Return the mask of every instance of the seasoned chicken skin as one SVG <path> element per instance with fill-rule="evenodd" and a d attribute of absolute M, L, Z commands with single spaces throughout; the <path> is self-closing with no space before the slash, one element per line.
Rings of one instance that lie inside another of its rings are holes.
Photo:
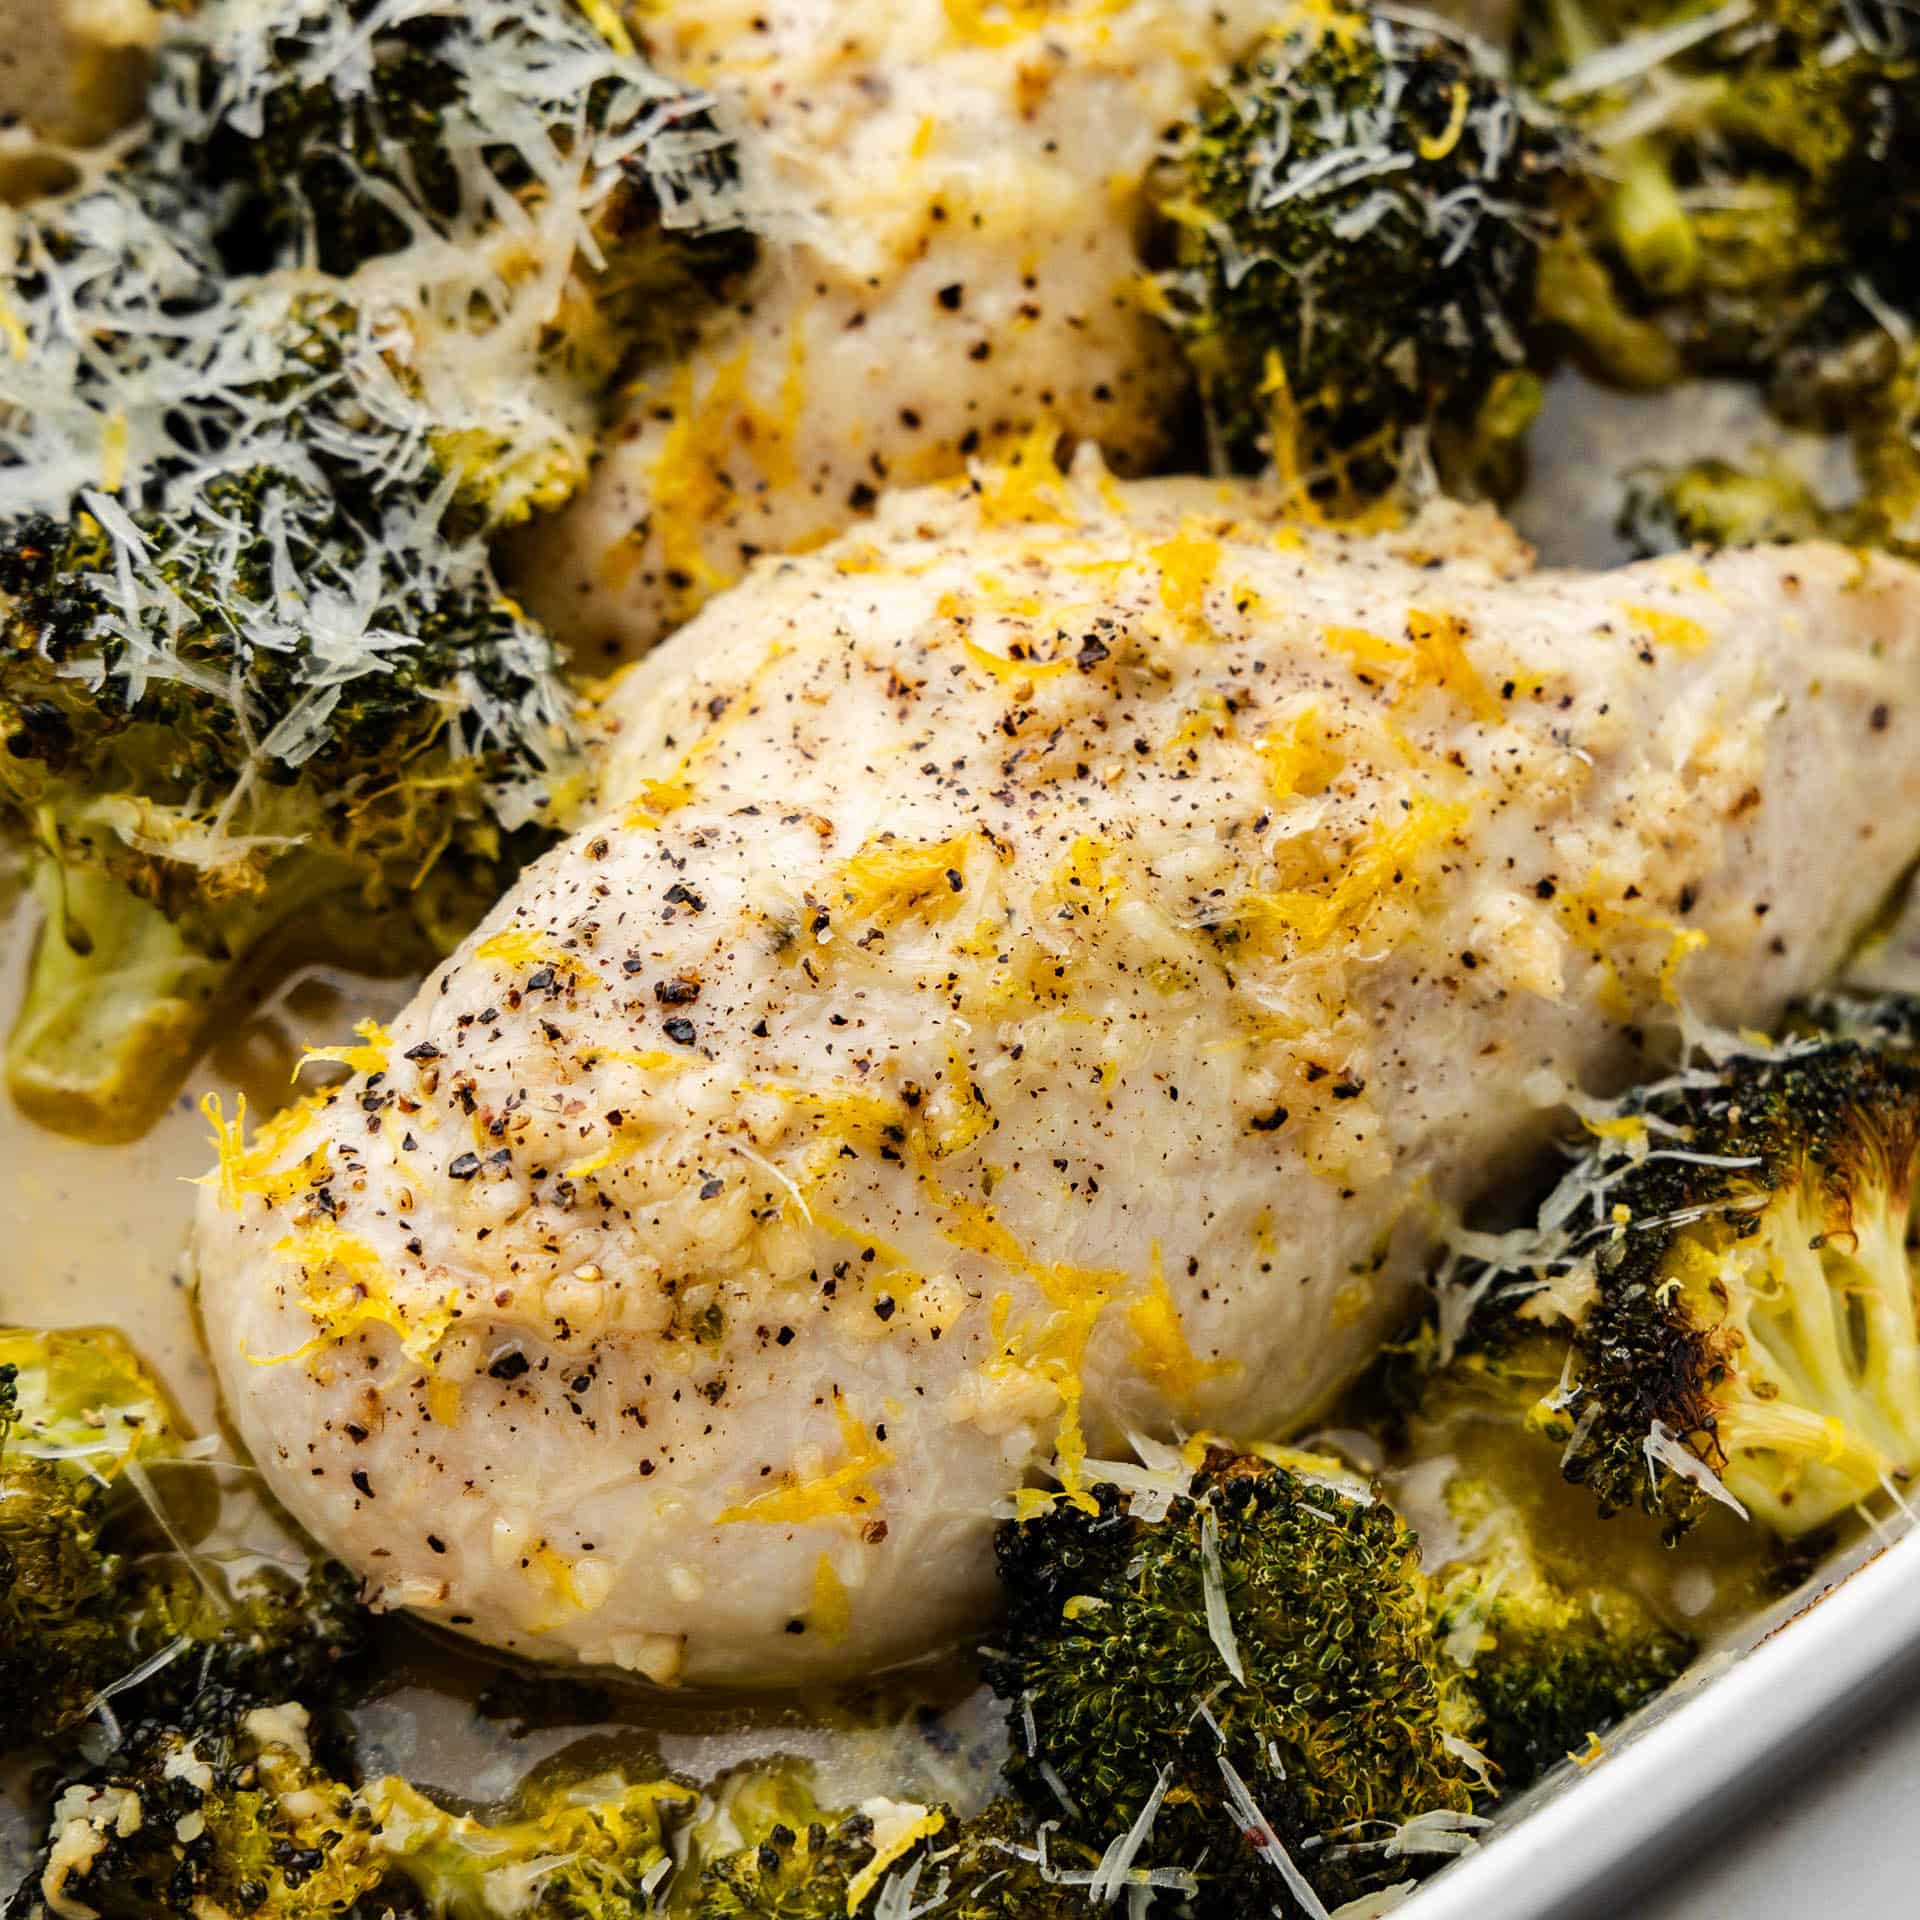
<path fill-rule="evenodd" d="M 1130 1430 L 1285 1433 L 1321 1410 L 1403 1312 L 1442 1226 L 1558 1124 L 1553 1087 L 1618 1083 L 1680 1015 L 1759 1022 L 1828 973 L 1920 841 L 1920 572 L 1818 545 L 1656 562 L 1605 575 L 1538 572 L 1499 522 L 1451 508 L 1371 537 L 1293 525 L 1258 491 L 1194 481 L 1116 484 L 1090 462 L 1064 479 L 1037 448 L 971 484 L 894 497 L 865 530 L 809 556 L 767 562 L 615 687 L 603 811 L 534 869 L 329 1096 L 226 1148 L 198 1219 L 201 1303 L 230 1410 L 277 1494 L 380 1595 L 501 1646 L 695 1683 L 772 1684 L 871 1669 L 967 1630 L 990 1609 L 993 1510 L 1054 1463 L 1069 1488 Z"/>
<path fill-rule="evenodd" d="M 1019 0 L 655 0 L 641 16 L 649 55 L 663 71 L 711 90 L 738 137 L 766 236 L 761 265 L 682 358 L 653 370 L 635 396 L 583 498 L 524 537 L 520 585 L 532 608 L 592 663 L 641 652 L 761 553 L 798 547 L 847 526 L 884 488 L 959 473 L 967 456 L 1050 417 L 1132 469 L 1159 452 L 1183 380 L 1175 340 L 1160 320 L 1138 250 L 1147 172 L 1162 136 L 1276 16 L 1269 0 Z"/>

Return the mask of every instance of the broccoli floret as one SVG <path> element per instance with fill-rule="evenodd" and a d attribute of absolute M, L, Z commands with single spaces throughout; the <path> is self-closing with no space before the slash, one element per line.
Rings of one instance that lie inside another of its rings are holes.
<path fill-rule="evenodd" d="M 929 1842 L 952 1849 L 958 1825 L 944 1809 L 879 1799 L 836 1810 L 819 1803 L 811 1766 L 791 1759 L 777 1759 L 746 1767 L 710 1785 L 688 1840 L 688 1860 L 674 1886 L 673 1909 L 695 1920 L 842 1920 L 864 1909 L 890 1875 L 912 1876 L 921 1895 Z"/>
<path fill-rule="evenodd" d="M 1439 418 L 1472 418 L 1498 374 L 1522 363 L 1539 257 L 1576 164 L 1575 145 L 1556 117 L 1512 86 L 1495 55 L 1467 37 L 1357 7 L 1335 4 L 1301 14 L 1249 57 L 1179 132 L 1158 191 L 1176 262 L 1163 284 L 1173 317 L 1197 373 L 1218 457 L 1239 469 L 1288 456 L 1275 408 L 1292 407 L 1306 438 L 1319 447 L 1390 446 L 1395 431 Z"/>
<path fill-rule="evenodd" d="M 1608 5 L 1602 0 L 1551 0 L 1537 29 L 1546 95 L 1569 106 L 1599 148 L 1612 183 L 1592 223 L 1596 247 L 1622 264 L 1632 293 L 1655 306 L 1694 367 L 1765 373 L 1795 339 L 1842 307 L 1858 322 L 1861 283 L 1897 302 L 1912 280 L 1911 262 L 1920 226 L 1920 52 L 1902 6 L 1882 0 L 1772 0 L 1724 17 L 1677 5 Z"/>
<path fill-rule="evenodd" d="M 1066 1832 L 1101 1849 L 1156 1805 L 1142 1864 L 1192 1869 L 1216 1912 L 1258 1911 L 1287 1900 L 1299 1875 L 1331 1906 L 1401 1874 L 1378 1840 L 1418 1815 L 1463 1816 L 1472 1811 L 1471 1775 L 1459 1742 L 1472 1726 L 1474 1706 L 1436 1639 L 1416 1539 L 1389 1507 L 1260 1460 L 1217 1451 L 1160 1518 L 1141 1519 L 1114 1487 L 1002 1526 L 996 1546 L 1010 1615 L 987 1678 L 1010 1704 L 1008 1782 L 1036 1811 L 1064 1819 Z"/>
<path fill-rule="evenodd" d="M 103 1763 L 67 1782 L 55 1802 L 45 1851 L 8 1912 L 33 1920 L 89 1910 L 107 1920 L 149 1920 L 153 1914 L 259 1914 L 282 1920 L 406 1915 L 428 1920 L 624 1920 L 653 1910 L 653 1895 L 673 1869 L 668 1837 L 678 1813 L 697 1800 L 693 1789 L 667 1779 L 633 1783 L 616 1774 L 573 1783 L 556 1777 L 529 1787 L 498 1824 L 447 1811 L 397 1776 L 355 1785 L 328 1728 L 297 1703 L 258 1704 L 247 1694 L 202 1692 L 189 1719 L 151 1719 L 133 1728 Z"/>
<path fill-rule="evenodd" d="M 453 239 L 498 226 L 503 199 L 529 210 L 564 208 L 599 282 L 597 297 L 624 305 L 692 279 L 719 280 L 751 252 L 734 207 L 738 182 L 730 144 L 716 128 L 707 96 L 664 79 L 639 56 L 611 7 L 593 13 L 566 0 L 418 0 L 401 10 L 368 0 L 212 0 L 173 24 L 158 54 L 148 137 L 132 164 L 162 176 L 198 179 L 217 192 L 222 250 L 231 263 L 253 269 L 288 247 L 330 272 L 343 273 L 423 238 Z"/>
<path fill-rule="evenodd" d="M 1022 1801 L 1003 1795 L 972 1817 L 943 1831 L 930 1842 L 915 1893 L 919 1900 L 938 1900 L 927 1910 L 939 1920 L 1064 1920 L 1087 1913 L 1101 1855 L 1058 1831 L 1052 1820 L 1041 1820 Z M 1117 1878 L 1115 1894 L 1135 1884 L 1163 1887 L 1177 1911 L 1179 1896 L 1193 1887 L 1189 1878 L 1161 1869 L 1157 1881 Z M 1152 1875 L 1156 1870 L 1136 1864 L 1130 1871 L 1137 1876 Z"/>
<path fill-rule="evenodd" d="M 1694 545 L 1716 548 L 1752 546 L 1835 536 L 1840 530 L 1839 517 L 1823 506 L 1807 482 L 1778 459 L 1747 469 L 1717 458 L 1677 466 L 1644 463 L 1628 471 L 1618 531 L 1635 555 L 1651 556 Z"/>
<path fill-rule="evenodd" d="M 1501 1791 L 1516 1791 L 1669 1687 L 1698 1650 L 1694 1639 L 1665 1625 L 1637 1594 L 1585 1570 L 1558 1568 L 1546 1560 L 1521 1515 L 1502 1490 L 1487 1481 L 1460 1474 L 1446 1488 L 1449 1515 L 1468 1543 L 1461 1558 L 1438 1575 L 1438 1627 L 1449 1654 L 1463 1667 L 1481 1715 L 1474 1742 L 1498 1770 Z"/>
<path fill-rule="evenodd" d="M 189 1727 L 156 1720 L 139 1725 L 101 1765 L 64 1784 L 53 1806 L 46 1848 L 7 1909 L 16 1920 L 45 1920 L 87 1912 L 108 1920 L 151 1920 L 155 1914 L 271 1914 L 274 1920 L 333 1920 L 358 1913 L 370 1920 L 382 1907 L 357 1905 L 380 1891 L 388 1875 L 388 1860 L 376 1837 L 379 1816 L 315 1756 L 310 1716 L 297 1704 L 256 1707 L 228 1699 Z"/>
<path fill-rule="evenodd" d="M 1908 341 L 1885 377 L 1868 389 L 1849 420 L 1853 457 L 1861 494 L 1850 515 L 1857 540 L 1920 559 L 1920 351 Z"/>
<path fill-rule="evenodd" d="M 567 750 L 568 705 L 548 643 L 493 586 L 479 550 L 419 551 L 355 524 L 334 501 L 268 471 L 217 479 L 185 509 L 127 514 L 97 495 L 66 524 L 31 519 L 0 538 L 0 581 L 7 647 L 0 659 L 0 793 L 30 829 L 48 918 L 8 1054 L 9 1085 L 22 1106 L 63 1129 L 102 1139 L 137 1132 L 168 1097 L 218 995 L 269 936 L 331 897 L 349 896 L 368 910 L 421 902 L 460 929 L 486 908 L 520 861 L 549 835 L 540 818 Z"/>
<path fill-rule="evenodd" d="M 1642 1090 L 1570 1174 L 1564 1226 L 1483 1295 L 1482 1323 L 1535 1312 L 1535 1342 L 1558 1342 L 1561 1379 L 1540 1401 L 1533 1424 L 1563 1451 L 1563 1473 L 1592 1490 L 1604 1512 L 1643 1506 L 1677 1539 L 1717 1500 L 1791 1538 L 1822 1526 L 1920 1465 L 1920 1338 L 1908 1234 L 1910 1191 L 1920 1154 L 1920 1063 L 1900 1048 L 1874 1045 L 1856 1017 L 1845 1035 L 1816 1033 Z M 1886 1032 L 1911 1032 L 1911 1012 L 1888 1014 Z"/>
<path fill-rule="evenodd" d="M 693 1788 L 671 1779 L 631 1782 L 616 1773 L 580 1780 L 554 1777 L 527 1787 L 508 1816 L 497 1823 L 445 1811 L 405 1780 L 390 1776 L 368 1782 L 354 1797 L 377 1821 L 379 1847 L 388 1864 L 388 1896 L 400 1909 L 440 1920 L 491 1920 L 505 1912 L 533 1920 L 622 1920 L 651 1910 L 652 1896 L 673 1870 L 670 1830 L 699 1797 Z"/>
<path fill-rule="evenodd" d="M 104 1330 L 39 1332 L 0 1329 L 0 1703 L 0 1748 L 10 1748 L 57 1731 L 82 1713 L 100 1686 L 131 1665 L 118 1607 L 120 1562 L 101 1541 L 129 1469 L 174 1451 L 173 1426 L 159 1390 L 120 1335 Z"/>
<path fill-rule="evenodd" d="M 181 1458 L 181 1437 L 157 1386 L 120 1336 L 107 1330 L 39 1331 L 0 1329 L 0 1722 L 0 1752 L 52 1737 L 109 1701 L 144 1711 L 184 1709 L 201 1692 L 233 1688 L 257 1698 L 330 1698 L 364 1644 L 365 1622 L 353 1577 L 335 1563 L 318 1562 L 299 1575 L 268 1564 L 228 1579 L 221 1570 L 185 1560 L 153 1525 L 159 1501 L 148 1471 Z"/>
<path fill-rule="evenodd" d="M 699 1818 L 689 1831 L 689 1861 L 673 1884 L 671 1910 L 695 1920 L 839 1920 L 871 1910 L 892 1885 L 891 1907 L 948 1920 L 1060 1920 L 1085 1911 L 1101 1862 L 1098 1852 L 1064 1835 L 1015 1797 L 1001 1796 L 971 1818 L 961 1819 L 948 1809 L 877 1800 L 852 1810 L 823 1808 L 815 1797 L 812 1773 L 802 1762 L 776 1761 L 756 1765 L 710 1786 Z M 1157 1884 L 1191 1892 L 1187 1876 L 1161 1874 Z M 1123 1889 L 1149 1870 L 1133 1868 L 1134 1879 L 1117 1869 L 1113 1887 Z"/>

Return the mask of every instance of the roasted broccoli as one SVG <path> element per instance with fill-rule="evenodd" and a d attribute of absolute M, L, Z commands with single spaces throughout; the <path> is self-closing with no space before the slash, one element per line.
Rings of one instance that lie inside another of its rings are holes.
<path fill-rule="evenodd" d="M 268 1563 L 233 1576 L 184 1556 L 159 1522 L 167 1507 L 148 1472 L 180 1458 L 180 1438 L 159 1390 L 119 1335 L 103 1330 L 50 1331 L 0 1330 L 0 1729 L 0 1752 L 57 1735 L 90 1711 L 179 1709 L 206 1689 L 234 1688 L 264 1698 L 329 1696 L 362 1646 L 365 1624 L 353 1578 L 333 1563 L 317 1563 L 299 1576 Z"/>
<path fill-rule="evenodd" d="M 654 1910 L 652 1897 L 674 1868 L 667 1840 L 678 1813 L 698 1796 L 671 1779 L 632 1783 L 618 1775 L 534 1783 L 499 1824 L 444 1810 L 404 1780 L 385 1776 L 356 1787 L 329 1730 L 295 1702 L 261 1705 L 242 1693 L 204 1692 L 187 1720 L 149 1720 L 133 1728 L 103 1763 L 66 1782 L 54 1805 L 45 1850 L 8 1912 L 25 1920 L 89 1911 L 108 1920 L 149 1920 L 154 1914 L 271 1915 L 272 1920 L 321 1920 L 321 1916 L 415 1916 L 425 1920 L 621 1920 Z"/>
<path fill-rule="evenodd" d="M 1629 470 L 1618 528 L 1621 537 L 1637 556 L 1651 556 L 1694 545 L 1713 548 L 1750 546 L 1834 536 L 1841 531 L 1841 516 L 1824 507 L 1808 483 L 1777 458 L 1748 469 L 1719 458 L 1675 466 L 1646 462 Z"/>
<path fill-rule="evenodd" d="M 484 538 L 566 497 L 585 477 L 603 393 L 628 350 L 686 325 L 689 291 L 739 259 L 745 242 L 731 154 L 700 97 L 661 80 L 636 54 L 614 16 L 551 0 L 339 6 L 317 0 L 213 0 L 171 22 L 141 138 L 66 194 L 0 215 L 0 250 L 12 263 L 0 371 L 0 795 L 34 843 L 47 924 L 8 1062 L 15 1097 L 48 1122 L 100 1139 L 136 1133 L 169 1097 L 209 1010 L 238 967 L 293 927 L 310 947 L 332 904 L 404 909 L 431 937 L 414 951 L 381 931 L 384 957 L 422 961 L 460 933 L 555 830 L 555 800 L 572 760 L 574 711 L 551 643 L 495 586 Z"/>
<path fill-rule="evenodd" d="M 308 1715 L 300 1705 L 250 1706 L 239 1700 L 210 1701 L 191 1727 L 155 1720 L 137 1725 L 105 1761 L 63 1784 L 52 1809 L 45 1849 L 8 1906 L 9 1920 L 59 1920 L 84 1912 L 109 1920 L 149 1920 L 157 1914 L 271 1914 L 274 1920 L 311 1920 L 355 1914 L 358 1901 L 378 1893 L 387 1875 L 387 1859 L 375 1835 L 379 1816 L 316 1757 Z M 373 1905 L 357 1910 L 369 1920 L 384 1910 Z"/>
<path fill-rule="evenodd" d="M 1669 1687 L 1698 1650 L 1694 1638 L 1669 1626 L 1636 1594 L 1586 1565 L 1566 1566 L 1551 1561 L 1505 1490 L 1487 1480 L 1460 1473 L 1445 1493 L 1451 1519 L 1464 1538 L 1463 1551 L 1449 1567 L 1436 1570 L 1437 1627 L 1450 1656 L 1461 1665 L 1481 1716 L 1473 1741 L 1495 1768 L 1502 1792 L 1516 1791 Z"/>
<path fill-rule="evenodd" d="M 9 1049 L 9 1084 L 23 1107 L 67 1130 L 102 1139 L 137 1132 L 170 1095 L 216 996 L 269 936 L 337 898 L 371 909 L 414 904 L 455 935 L 495 898 L 517 861 L 546 837 L 541 824 L 567 749 L 568 704 L 546 641 L 493 586 L 480 553 L 408 542 L 403 529 L 361 529 L 332 499 L 265 469 L 218 479 L 181 510 L 132 513 L 95 494 L 66 523 L 29 518 L 0 538 L 7 649 L 0 661 L 0 792 L 31 831 L 47 921 Z"/>
<path fill-rule="evenodd" d="M 1175 262 L 1163 283 L 1168 306 L 1197 374 L 1218 459 L 1240 469 L 1287 457 L 1285 408 L 1314 445 L 1349 450 L 1435 418 L 1471 419 L 1498 375 L 1522 363 L 1539 256 L 1577 167 L 1576 143 L 1554 115 L 1511 85 L 1495 55 L 1466 36 L 1396 15 L 1340 4 L 1301 12 L 1241 64 L 1180 130 L 1158 186 Z"/>
<path fill-rule="evenodd" d="M 1009 1616 L 987 1678 L 1009 1705 L 1009 1785 L 1081 1842 L 1103 1848 L 1141 1822 L 1139 1864 L 1195 1873 L 1207 1910 L 1234 1914 L 1297 1901 L 1303 1882 L 1331 1906 L 1403 1874 L 1387 1843 L 1416 1816 L 1446 1822 L 1472 1813 L 1471 1699 L 1436 1636 L 1416 1539 L 1388 1506 L 1255 1458 L 1216 1451 L 1159 1518 L 1141 1518 L 1114 1486 L 1003 1525 L 996 1543 Z"/>
<path fill-rule="evenodd" d="M 759 1763 L 711 1785 L 688 1835 L 688 1861 L 673 1884 L 669 1910 L 690 1920 L 835 1920 L 879 1909 L 886 1889 L 887 1909 L 954 1920 L 1058 1920 L 1086 1910 L 1097 1885 L 1112 1894 L 1135 1885 L 1192 1891 L 1191 1876 L 1150 1871 L 1115 1858 L 1103 1881 L 1101 1854 L 1065 1836 L 1017 1799 L 1002 1796 L 968 1819 L 947 1809 L 879 1799 L 837 1811 L 819 1805 L 810 1769 L 799 1762 Z"/>
<path fill-rule="evenodd" d="M 1592 226 L 1595 246 L 1623 266 L 1633 295 L 1654 304 L 1694 367 L 1765 373 L 1807 328 L 1833 326 L 1837 307 L 1856 329 L 1866 318 L 1860 296 L 1903 304 L 1913 290 L 1912 262 L 1920 233 L 1920 46 L 1901 0 L 1762 0 L 1759 6 L 1710 10 L 1638 0 L 1550 0 L 1538 25 L 1544 92 L 1573 112 L 1601 152 L 1600 172 L 1613 178 Z"/>
<path fill-rule="evenodd" d="M 216 193 L 221 250 L 233 266 L 256 270 L 285 249 L 339 275 L 421 240 L 459 239 L 504 227 L 503 204 L 517 207 L 519 226 L 558 216 L 606 295 L 621 303 L 690 278 L 716 279 L 741 263 L 748 245 L 733 203 L 737 182 L 730 143 L 716 129 L 707 96 L 664 79 L 638 55 L 612 8 L 588 9 L 567 0 L 417 0 L 402 9 L 368 0 L 212 0 L 174 23 L 158 54 L 147 136 L 131 163 L 161 176 L 201 180 Z"/>
<path fill-rule="evenodd" d="M 1562 1451 L 1565 1476 L 1592 1489 L 1603 1511 L 1644 1506 L 1676 1539 L 1716 1500 L 1789 1537 L 1814 1530 L 1920 1467 L 1920 1341 L 1909 1239 L 1910 1191 L 1920 1151 L 1920 1064 L 1898 1047 L 1876 1045 L 1857 1016 L 1846 1035 L 1802 1032 L 1772 1051 L 1736 1054 L 1716 1070 L 1697 1069 L 1630 1097 L 1548 1208 L 1562 1225 L 1505 1271 L 1469 1276 L 1462 1284 L 1482 1291 L 1474 1338 L 1495 1349 L 1521 1329 L 1542 1389 L 1531 1424 Z M 1905 1014 L 1881 1030 L 1912 1031 Z"/>

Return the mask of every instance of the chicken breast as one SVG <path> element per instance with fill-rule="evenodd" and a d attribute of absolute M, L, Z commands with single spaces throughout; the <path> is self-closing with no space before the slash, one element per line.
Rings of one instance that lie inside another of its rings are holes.
<path fill-rule="evenodd" d="M 524 537 L 518 567 L 528 604 L 591 663 L 634 656 L 744 570 L 752 555 L 815 543 L 862 514 L 881 488 L 959 473 L 968 455 L 1051 417 L 1132 469 L 1159 452 L 1184 375 L 1138 253 L 1146 172 L 1163 134 L 1275 16 L 1263 0 L 1018 0 L 663 0 L 644 12 L 647 51 L 664 72 L 710 89 L 737 131 L 768 237 L 759 268 L 680 361 L 660 369 L 634 398 L 583 498 Z"/>
<path fill-rule="evenodd" d="M 1115 484 L 1091 461 L 1064 478 L 1036 447 L 968 484 L 891 498 L 868 529 L 806 557 L 764 562 L 610 693 L 612 745 L 598 819 L 534 868 L 331 1094 L 224 1148 L 198 1217 L 199 1298 L 232 1417 L 280 1497 L 376 1594 L 503 1647 L 695 1683 L 768 1685 L 870 1670 L 965 1632 L 991 1609 L 994 1510 L 1053 1466 L 1069 1490 L 1129 1431 L 1284 1434 L 1321 1410 L 1405 1311 L 1447 1217 L 1492 1188 L 1556 1126 L 1555 1088 L 1617 1084 L 1679 1016 L 1758 1022 L 1826 975 L 1920 843 L 1920 572 L 1828 547 L 1780 548 L 1589 575 L 1542 572 L 1492 517 L 1439 507 L 1397 534 L 1303 527 L 1260 491 L 1200 481 Z"/>

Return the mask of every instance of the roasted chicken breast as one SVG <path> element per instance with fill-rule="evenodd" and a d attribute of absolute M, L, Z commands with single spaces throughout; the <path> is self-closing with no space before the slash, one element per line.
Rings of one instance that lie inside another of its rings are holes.
<path fill-rule="evenodd" d="M 1399 532 L 1303 526 L 1258 488 L 1059 474 L 1039 441 L 969 482 L 892 497 L 868 526 L 808 556 L 765 561 L 609 693 L 611 741 L 597 817 L 531 871 L 392 1026 L 349 1052 L 352 1079 L 245 1140 L 229 1127 L 198 1218 L 199 1298 L 233 1419 L 279 1496 L 376 1594 L 503 1647 L 696 1683 L 776 1685 L 909 1657 L 977 1625 L 990 1608 L 992 1515 L 1051 1468 L 1070 1493 L 1129 1431 L 1285 1434 L 1316 1416 L 1406 1310 L 1440 1236 L 1565 1121 L 1563 1091 L 1615 1085 L 1688 1021 L 1761 1022 L 1828 974 L 1920 844 L 1920 572 L 1827 546 L 1784 547 L 1587 574 L 1542 571 L 1492 516 L 1438 506 Z"/>

